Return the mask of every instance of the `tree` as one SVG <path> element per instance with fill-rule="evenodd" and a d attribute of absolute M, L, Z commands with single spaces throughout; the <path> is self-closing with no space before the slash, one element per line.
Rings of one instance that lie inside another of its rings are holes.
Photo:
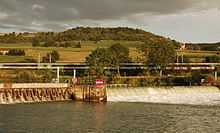
<path fill-rule="evenodd" d="M 25 51 L 21 49 L 9 49 L 8 53 L 7 54 L 7 55 L 14 56 L 25 56 Z"/>
<path fill-rule="evenodd" d="M 117 62 L 120 63 L 126 63 L 130 62 L 129 53 L 129 49 L 126 47 L 118 43 L 113 45 L 109 48 L 115 58 L 116 60 L 117 58 Z"/>
<path fill-rule="evenodd" d="M 109 48 L 109 49 L 112 55 L 112 57 L 115 62 L 114 66 L 115 65 L 117 68 L 119 76 L 120 74 L 120 70 L 119 66 L 120 68 L 120 63 L 126 63 L 131 62 L 131 59 L 129 57 L 129 49 L 126 47 L 118 43 L 113 45 Z"/>
<path fill-rule="evenodd" d="M 141 50 L 144 54 L 145 56 L 145 60 L 148 65 L 151 65 L 159 67 L 164 67 L 170 63 L 174 63 L 175 61 L 176 55 L 175 44 L 174 46 L 172 42 L 167 42 L 162 40 L 158 40 L 156 41 L 149 41 L 142 45 Z"/>
<path fill-rule="evenodd" d="M 98 48 L 93 51 L 92 52 L 87 58 L 86 56 L 86 61 L 87 63 L 90 67 L 90 73 L 97 76 L 97 77 L 101 77 L 106 75 L 105 70 L 105 68 L 110 67 L 112 67 L 114 63 L 115 64 L 114 60 L 111 55 L 111 53 L 108 49 L 104 48 Z"/>
<path fill-rule="evenodd" d="M 40 42 L 38 38 L 34 37 L 32 40 L 32 46 L 35 47 L 40 46 Z"/>
<path fill-rule="evenodd" d="M 215 55 L 213 56 L 209 56 L 205 57 L 205 62 L 208 63 L 218 63 L 220 61 L 220 57 Z"/>
<path fill-rule="evenodd" d="M 191 80 L 194 85 L 200 85 L 201 83 L 201 77 L 202 79 L 201 71 L 199 70 L 195 71 L 192 72 L 192 76 Z"/>
<path fill-rule="evenodd" d="M 44 47 L 49 47 L 54 46 L 56 42 L 55 41 L 53 38 L 54 37 L 48 36 L 44 44 Z"/>
<path fill-rule="evenodd" d="M 42 60 L 43 63 L 54 63 L 58 60 L 59 60 L 60 57 L 58 52 L 54 50 L 52 52 L 45 54 L 47 55 L 43 57 Z"/>
<path fill-rule="evenodd" d="M 52 59 L 53 57 L 54 59 L 55 60 L 59 60 L 60 57 L 58 51 L 54 50 L 51 52 Z"/>
<path fill-rule="evenodd" d="M 21 71 L 17 74 L 16 79 L 16 81 L 20 83 L 31 83 L 35 82 L 35 74 L 29 71 Z"/>

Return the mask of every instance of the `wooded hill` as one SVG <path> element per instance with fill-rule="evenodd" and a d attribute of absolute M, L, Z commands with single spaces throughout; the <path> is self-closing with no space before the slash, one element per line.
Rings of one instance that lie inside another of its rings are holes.
<path fill-rule="evenodd" d="M 178 44 L 179 43 L 175 41 L 168 38 L 162 37 L 146 31 L 138 29 L 134 29 L 125 27 L 111 28 L 98 28 L 82 27 L 78 27 L 76 28 L 70 29 L 63 32 L 48 32 L 28 33 L 23 33 L 17 34 L 13 33 L 7 34 L 0 36 L 0 43 L 16 43 L 31 42 L 33 41 L 42 43 L 43 42 L 48 42 L 48 41 L 52 43 L 55 42 L 59 42 L 78 41 L 91 41 L 110 40 L 116 40 L 135 41 L 139 41 L 143 42 L 148 41 L 158 41 L 167 43 L 168 42 L 172 42 L 176 44 Z"/>
<path fill-rule="evenodd" d="M 196 50 L 209 51 L 219 51 L 220 49 L 220 42 L 216 42 L 218 43 L 187 43 L 186 45 L 188 49 L 192 50 Z"/>

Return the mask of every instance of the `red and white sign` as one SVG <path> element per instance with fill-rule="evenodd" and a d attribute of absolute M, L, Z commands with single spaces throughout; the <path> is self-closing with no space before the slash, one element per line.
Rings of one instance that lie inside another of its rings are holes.
<path fill-rule="evenodd" d="M 104 84 L 104 80 L 98 79 L 96 79 L 96 85 L 99 86 Z"/>

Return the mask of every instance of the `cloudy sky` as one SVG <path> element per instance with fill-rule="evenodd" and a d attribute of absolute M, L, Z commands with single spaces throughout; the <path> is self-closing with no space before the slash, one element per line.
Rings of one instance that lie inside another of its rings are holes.
<path fill-rule="evenodd" d="M 220 0 L 0 0 L 0 32 L 24 31 L 28 31 L 32 32 L 37 31 L 61 31 L 73 27 L 82 26 L 109 27 L 126 26 L 135 28 L 139 28 L 180 41 L 187 42 L 215 42 L 220 41 Z"/>

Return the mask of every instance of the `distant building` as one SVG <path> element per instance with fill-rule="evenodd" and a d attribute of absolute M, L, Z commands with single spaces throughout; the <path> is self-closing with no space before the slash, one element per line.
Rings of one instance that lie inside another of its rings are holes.
<path fill-rule="evenodd" d="M 9 51 L 10 50 L 0 50 L 0 54 L 2 55 L 6 55 Z"/>
<path fill-rule="evenodd" d="M 182 44 L 180 48 L 180 50 L 186 50 L 186 45 L 184 44 Z"/>

